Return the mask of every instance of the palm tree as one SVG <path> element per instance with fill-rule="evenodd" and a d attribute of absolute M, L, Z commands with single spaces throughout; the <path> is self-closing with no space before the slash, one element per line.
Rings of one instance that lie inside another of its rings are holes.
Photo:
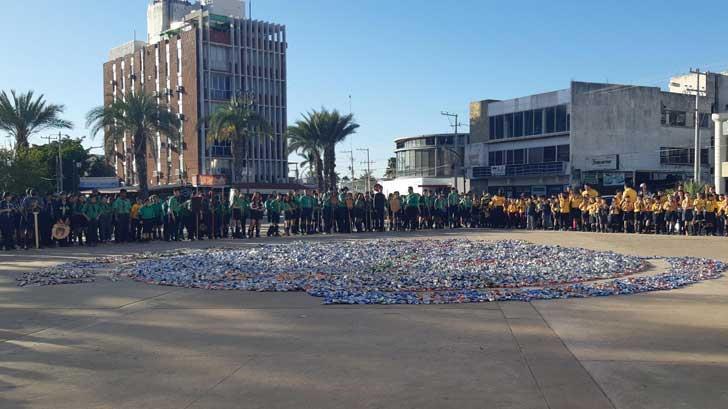
<path fill-rule="evenodd" d="M 214 112 L 209 118 L 210 130 L 207 139 L 221 141 L 230 141 L 233 160 L 233 174 L 232 183 L 237 183 L 239 178 L 242 174 L 242 165 L 246 156 L 246 149 L 248 140 L 255 135 L 268 136 L 272 133 L 269 123 L 255 110 L 255 105 L 251 98 L 243 97 L 235 97 L 231 101 Z"/>
<path fill-rule="evenodd" d="M 293 126 L 289 127 L 288 134 L 288 144 L 289 152 L 298 152 L 306 159 L 304 162 L 311 170 L 312 175 L 315 175 L 319 190 L 323 191 L 326 187 L 325 184 L 322 155 L 323 145 L 317 127 L 318 114 L 314 113 L 304 114 L 303 119 L 296 122 Z"/>
<path fill-rule="evenodd" d="M 146 162 L 147 149 L 150 145 L 155 153 L 158 148 L 156 142 L 156 134 L 160 133 L 176 141 L 180 122 L 177 115 L 169 111 L 165 105 L 158 103 L 156 98 L 143 92 L 136 94 L 129 93 L 122 99 L 118 100 L 107 106 L 101 106 L 93 109 L 87 115 L 87 126 L 90 130 L 92 136 L 96 136 L 103 129 L 105 133 L 105 143 L 107 147 L 116 145 L 126 135 L 131 135 L 132 147 L 141 197 L 148 197 L 147 160 Z"/>
<path fill-rule="evenodd" d="M 337 110 L 329 111 L 324 108 L 320 113 L 319 126 L 321 133 L 321 139 L 324 146 L 324 172 L 328 182 L 328 188 L 334 190 L 337 188 L 337 176 L 335 171 L 336 161 L 336 145 L 344 140 L 350 135 L 355 133 L 359 126 L 354 120 L 353 114 L 350 114 L 342 116 Z"/>
<path fill-rule="evenodd" d="M 350 135 L 354 134 L 360 126 L 355 122 L 352 114 L 342 116 L 337 110 L 332 111 L 322 108 L 322 111 L 314 111 L 306 115 L 292 127 L 293 131 L 289 130 L 289 135 L 303 138 L 304 136 L 313 144 L 319 148 L 319 152 L 323 151 L 322 166 L 324 183 L 319 182 L 324 188 L 329 190 L 336 189 L 337 183 L 337 178 L 335 170 L 336 155 L 335 150 L 337 144 L 343 141 Z M 299 149 L 303 150 L 303 146 Z"/>
<path fill-rule="evenodd" d="M 49 104 L 44 100 L 44 94 L 34 98 L 34 91 L 29 91 L 23 94 L 16 94 L 16 90 L 11 90 L 9 95 L 4 91 L 0 92 L 0 130 L 7 132 L 10 137 L 14 138 L 16 151 L 29 148 L 29 138 L 36 133 L 48 129 L 71 129 L 73 126 L 71 122 L 60 118 L 65 109 L 63 105 Z"/>

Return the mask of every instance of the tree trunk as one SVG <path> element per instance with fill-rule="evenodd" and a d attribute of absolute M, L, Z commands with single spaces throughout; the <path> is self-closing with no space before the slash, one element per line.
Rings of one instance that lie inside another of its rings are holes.
<path fill-rule="evenodd" d="M 140 134 L 134 135 L 134 158 L 137 174 L 137 178 L 139 186 L 139 194 L 142 199 L 146 199 L 149 195 L 147 167 L 147 146 L 146 135 Z"/>
<path fill-rule="evenodd" d="M 336 159 L 335 154 L 335 144 L 330 144 L 325 147 L 324 153 L 324 172 L 327 184 L 326 189 L 335 191 L 337 189 L 337 185 L 335 169 L 335 163 Z"/>
<path fill-rule="evenodd" d="M 323 170 L 323 162 L 320 155 L 316 155 L 315 160 L 315 167 L 317 182 L 319 190 L 323 193 L 325 190 L 325 182 Z"/>
<path fill-rule="evenodd" d="M 236 134 L 234 140 L 231 140 L 232 166 L 232 171 L 231 184 L 234 184 L 238 183 L 242 175 L 242 156 L 241 154 L 243 149 L 239 145 L 244 144 Z"/>

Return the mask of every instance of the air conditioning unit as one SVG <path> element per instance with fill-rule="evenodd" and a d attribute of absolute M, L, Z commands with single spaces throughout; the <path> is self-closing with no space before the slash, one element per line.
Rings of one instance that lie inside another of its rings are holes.
<path fill-rule="evenodd" d="M 180 113 L 177 116 L 180 121 L 185 121 L 186 117 L 184 114 Z"/>
<path fill-rule="evenodd" d="M 163 172 L 154 171 L 153 174 L 154 177 L 160 177 L 160 178 L 164 176 Z"/>
<path fill-rule="evenodd" d="M 114 86 L 118 85 L 117 84 L 117 81 L 113 80 L 110 80 L 109 83 L 109 85 Z"/>
<path fill-rule="evenodd" d="M 131 80 L 135 80 L 137 79 L 137 75 L 133 73 L 132 72 L 129 76 L 129 77 Z"/>
<path fill-rule="evenodd" d="M 172 96 L 174 95 L 174 91 L 171 89 L 165 89 L 164 91 L 167 96 Z"/>
<path fill-rule="evenodd" d="M 185 92 L 185 87 L 180 85 L 179 87 L 178 85 L 176 91 L 181 94 L 184 94 Z"/>
<path fill-rule="evenodd" d="M 158 91 L 153 91 L 152 94 L 153 97 L 158 97 L 160 96 L 160 92 Z"/>

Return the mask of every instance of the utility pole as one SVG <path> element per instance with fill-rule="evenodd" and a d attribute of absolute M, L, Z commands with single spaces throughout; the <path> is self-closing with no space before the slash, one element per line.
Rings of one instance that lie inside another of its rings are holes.
<path fill-rule="evenodd" d="M 455 122 L 454 125 L 450 125 L 454 128 L 454 136 L 453 145 L 457 145 L 458 134 L 459 120 L 459 116 L 458 114 L 442 111 L 440 115 L 450 118 L 454 118 Z M 458 176 L 456 171 L 455 177 L 454 175 L 456 189 L 459 191 L 458 180 Z M 461 171 L 463 170 L 464 162 L 461 166 Z M 437 150 L 437 141 L 436 143 L 436 152 Z M 436 169 L 438 165 L 436 161 Z"/>
<path fill-rule="evenodd" d="M 62 157 L 62 149 L 61 145 L 62 139 L 62 134 L 63 133 L 59 132 L 58 137 L 58 155 L 56 163 L 57 167 L 57 180 L 56 187 L 58 193 L 62 192 L 63 188 L 63 180 Z M 47 144 L 50 146 L 51 142 L 55 135 L 49 135 L 42 138 L 48 140 Z"/>
<path fill-rule="evenodd" d="M 370 161 L 370 149 L 368 148 L 361 148 L 356 150 L 359 151 L 366 152 L 367 158 L 366 162 L 361 162 L 361 164 L 366 164 L 367 168 L 367 173 L 366 186 L 367 192 L 371 192 L 371 182 L 370 184 L 371 176 L 371 164 L 375 162 Z"/>
<path fill-rule="evenodd" d="M 350 155 L 350 164 L 351 176 L 351 180 L 352 192 L 354 189 L 354 180 L 355 176 L 354 159 L 354 149 L 347 151 L 342 151 L 341 153 Z"/>
<path fill-rule="evenodd" d="M 701 91 L 700 82 L 701 76 L 705 75 L 706 79 L 706 87 L 707 85 L 707 78 L 708 72 L 701 72 L 700 69 L 691 69 L 690 72 L 696 74 L 695 97 L 695 119 L 694 123 L 695 125 L 694 148 L 694 181 L 697 183 L 701 183 L 701 154 L 700 131 L 700 121 L 699 100 L 702 91 L 705 92 L 707 96 L 707 91 L 705 88 Z"/>

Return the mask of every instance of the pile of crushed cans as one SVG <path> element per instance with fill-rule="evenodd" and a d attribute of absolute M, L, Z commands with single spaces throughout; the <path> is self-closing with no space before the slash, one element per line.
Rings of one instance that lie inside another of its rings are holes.
<path fill-rule="evenodd" d="M 271 244 L 232 249 L 176 250 L 168 253 L 115 257 L 62 265 L 23 275 L 18 282 L 20 286 L 70 284 L 93 281 L 95 269 L 113 269 L 112 277 L 127 277 L 143 283 L 189 288 L 275 292 L 300 291 L 322 298 L 324 304 L 436 304 L 473 303 L 514 300 L 523 301 L 632 294 L 677 288 L 703 280 L 719 278 L 727 266 L 719 261 L 686 257 L 664 259 L 670 267 L 667 272 L 650 275 L 636 275 L 651 266 L 648 258 L 577 248 L 537 245 L 520 241 L 421 240 L 372 240 L 328 242 L 300 241 L 287 244 Z"/>

